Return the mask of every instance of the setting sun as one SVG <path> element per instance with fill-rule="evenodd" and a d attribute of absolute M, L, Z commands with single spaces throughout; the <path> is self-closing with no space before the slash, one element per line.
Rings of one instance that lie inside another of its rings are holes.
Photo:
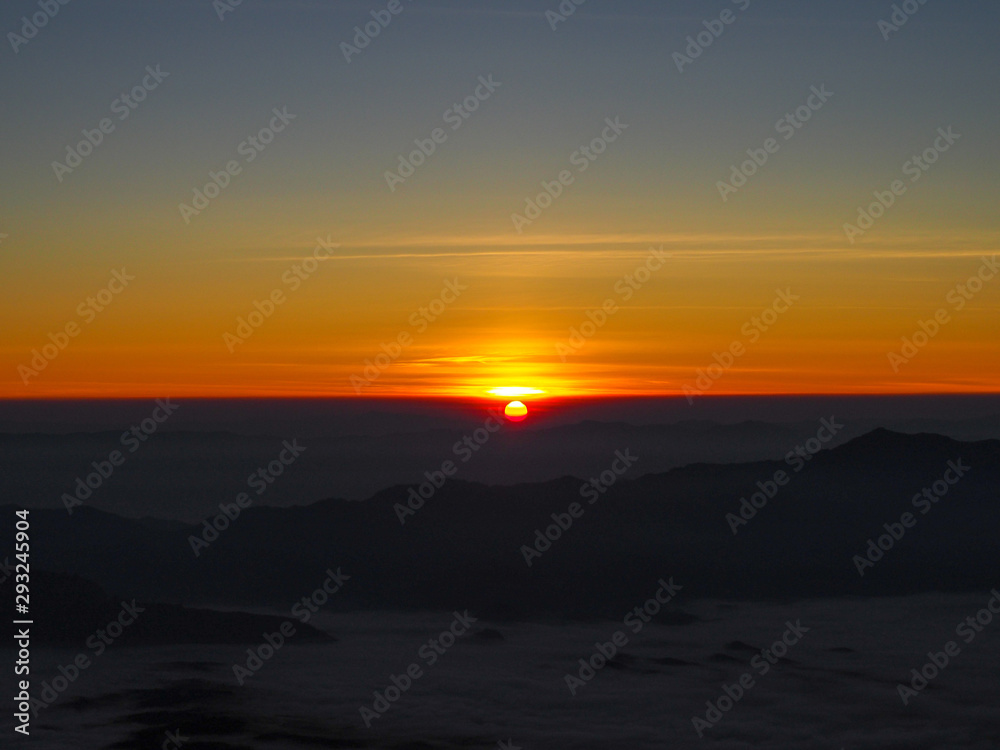
<path fill-rule="evenodd" d="M 504 411 L 505 415 L 510 421 L 519 422 L 525 419 L 527 415 L 527 408 L 521 401 L 514 401 L 507 404 Z"/>

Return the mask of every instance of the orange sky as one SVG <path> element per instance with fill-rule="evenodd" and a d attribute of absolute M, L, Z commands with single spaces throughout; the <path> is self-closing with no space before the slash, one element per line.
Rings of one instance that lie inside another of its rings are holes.
<path fill-rule="evenodd" d="M 348 64 L 333 42 L 359 22 L 353 3 L 263 3 L 219 21 L 186 3 L 152 3 L 144 13 L 122 14 L 118 3 L 97 0 L 69 13 L 81 25 L 53 24 L 0 67 L 0 82 L 13 106 L 0 119 L 4 177 L 0 184 L 0 398 L 184 396 L 479 396 L 498 386 L 525 385 L 554 395 L 1000 392 L 1000 354 L 996 345 L 1000 282 L 991 277 L 963 299 L 960 290 L 1000 245 L 995 179 L 1000 167 L 997 88 L 994 6 L 930 5 L 889 41 L 877 28 L 879 12 L 865 4 L 747 5 L 745 21 L 681 72 L 670 55 L 700 23 L 702 3 L 610 4 L 553 32 L 538 6 L 517 2 L 518 10 L 416 3 L 391 33 Z M 167 74 L 70 172 L 52 168 L 107 116 L 122 92 L 146 80 L 155 63 Z M 878 197 L 891 204 L 861 234 L 844 228 Z M 258 150 L 246 140 L 281 122 L 274 112 L 288 112 L 287 122 Z M 402 182 L 386 179 L 406 159 L 419 163 Z M 751 175 L 735 189 L 719 191 L 738 166 Z M 903 338 L 929 338 L 906 356 Z M 240 333 L 240 320 L 261 315 L 260 325 Z M 196 189 L 212 194 L 193 216 Z"/>
<path fill-rule="evenodd" d="M 709 394 L 997 392 L 1000 357 L 994 344 L 1000 283 L 985 282 L 978 294 L 954 292 L 985 265 L 973 242 L 944 252 L 936 244 L 912 239 L 860 250 L 838 245 L 836 238 L 682 238 L 649 245 L 651 237 L 575 238 L 525 246 L 470 239 L 372 247 L 341 243 L 310 265 L 311 247 L 296 248 L 294 243 L 211 262 L 158 263 L 155 257 L 124 269 L 134 278 L 99 312 L 85 306 L 113 277 L 91 272 L 89 286 L 67 279 L 44 299 L 34 296 L 34 324 L 9 330 L 3 353 L 9 377 L 0 386 L 5 398 L 124 396 L 484 395 L 492 387 L 525 385 L 556 395 L 678 394 L 688 387 Z M 942 308 L 949 318 L 928 344 L 894 368 L 888 352 L 904 355 L 902 337 L 911 337 Z M 81 329 L 36 376 L 32 356 L 72 321 Z M 249 319 L 276 289 L 283 301 L 241 343 L 238 319 Z M 24 303 L 15 296 L 1 303 L 11 309 Z"/>

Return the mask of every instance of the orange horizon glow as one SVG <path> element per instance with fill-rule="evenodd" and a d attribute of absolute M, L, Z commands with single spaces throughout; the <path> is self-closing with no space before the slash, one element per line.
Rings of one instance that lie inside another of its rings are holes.
<path fill-rule="evenodd" d="M 518 386 L 510 386 L 506 387 L 500 387 L 491 389 L 487 392 L 493 395 L 504 397 L 511 397 L 533 395 L 544 395 L 546 391 L 528 387 Z"/>
<path fill-rule="evenodd" d="M 547 398 L 682 396 L 734 341 L 746 343 L 746 352 L 700 396 L 1000 394 L 1000 350 L 993 343 L 1000 300 L 1000 281 L 990 283 L 960 311 L 951 310 L 944 296 L 980 268 L 986 239 L 951 240 L 949 253 L 934 238 L 890 237 L 866 250 L 832 251 L 828 237 L 796 238 L 803 248 L 797 254 L 777 239 L 732 237 L 731 253 L 720 259 L 719 238 L 698 246 L 705 254 L 683 250 L 687 237 L 661 243 L 670 253 L 669 264 L 627 299 L 617 284 L 655 249 L 627 238 L 553 248 L 543 241 L 533 251 L 402 258 L 391 267 L 373 264 L 381 256 L 332 259 L 246 340 L 228 352 L 224 337 L 281 278 L 274 273 L 300 257 L 297 253 L 259 263 L 203 265 L 213 273 L 190 280 L 190 263 L 133 271 L 142 293 L 128 289 L 25 385 L 18 370 L 71 320 L 78 320 L 74 304 L 107 282 L 105 270 L 77 283 L 68 276 L 28 302 L 14 295 L 0 301 L 20 324 L 5 331 L 0 367 L 0 400 L 174 397 L 183 398 Z M 951 322 L 896 373 L 886 357 L 941 307 L 949 307 Z M 802 299 L 752 344 L 742 329 L 768 307 L 778 288 L 793 290 Z M 469 286 L 430 323 L 411 317 L 441 292 L 443 277 Z M 578 337 L 592 313 L 612 298 L 618 310 L 590 336 Z M 385 353 L 403 332 L 411 343 L 393 358 Z M 26 277 L 22 287 L 39 286 Z"/>
<path fill-rule="evenodd" d="M 601 250 L 590 244 L 537 253 L 399 260 L 400 267 L 378 271 L 378 286 L 372 286 L 372 259 L 333 259 L 249 337 L 230 353 L 223 338 L 280 279 L 274 262 L 210 266 L 213 276 L 189 280 L 187 266 L 132 271 L 143 291 L 129 289 L 25 385 L 18 370 L 76 315 L 74 304 L 107 282 L 104 270 L 79 283 L 68 277 L 28 304 L 32 315 L 25 317 L 16 294 L 0 302 L 20 325 L 7 329 L 0 351 L 0 400 L 174 397 L 183 398 L 557 398 L 683 395 L 734 341 L 746 343 L 746 352 L 702 396 L 1000 394 L 1000 349 L 993 344 L 1000 301 L 1000 281 L 990 283 L 959 312 L 950 308 L 944 296 L 983 265 L 982 254 L 954 240 L 949 254 L 934 239 L 890 238 L 863 253 L 847 249 L 838 257 L 823 238 L 813 238 L 798 255 L 787 249 L 771 255 L 746 238 L 733 237 L 732 246 L 744 250 L 723 260 L 710 250 L 703 257 L 680 250 L 681 240 L 663 243 L 671 252 L 670 262 L 628 300 L 615 286 L 653 251 L 634 242 Z M 886 355 L 943 306 L 953 320 L 896 373 Z M 802 299 L 752 344 L 742 331 L 775 297 L 777 287 L 793 289 Z M 443 279 L 461 279 L 469 288 L 429 325 L 415 327 L 411 317 L 441 291 Z M 607 298 L 619 308 L 592 336 L 574 339 Z M 402 332 L 413 342 L 393 358 L 385 353 Z M 361 389 L 352 387 L 352 377 L 365 379 Z"/>
<path fill-rule="evenodd" d="M 424 389 L 401 392 L 385 392 L 357 395 L 353 393 L 303 389 L 287 390 L 222 387 L 216 388 L 195 388 L 172 385 L 141 384 L 129 389 L 117 386 L 99 387 L 75 387 L 64 389 L 47 389 L 27 395 L 0 393 L 0 401 L 134 400 L 168 397 L 182 399 L 229 400 L 252 399 L 305 400 L 319 399 L 342 400 L 375 400 L 480 401 L 484 403 L 496 403 L 505 399 L 482 393 L 474 388 L 460 388 L 445 390 Z M 894 390 L 890 387 L 821 391 L 810 390 L 740 391 L 719 389 L 703 394 L 697 398 L 712 399 L 734 398 L 880 397 L 979 395 L 1000 395 L 1000 387 L 985 387 L 945 388 L 929 384 L 925 387 L 908 390 Z M 554 401 L 661 398 L 668 399 L 685 399 L 685 392 L 678 390 L 668 391 L 616 390 L 608 389 L 547 394 L 540 398 Z"/>

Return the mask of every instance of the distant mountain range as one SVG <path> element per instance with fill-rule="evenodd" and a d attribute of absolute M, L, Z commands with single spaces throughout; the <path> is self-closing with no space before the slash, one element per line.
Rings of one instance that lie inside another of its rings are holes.
<path fill-rule="evenodd" d="M 0 434 L 0 496 L 32 508 L 61 507 L 60 498 L 114 450 L 123 450 L 125 461 L 86 502 L 91 507 L 134 518 L 148 516 L 193 522 L 247 488 L 247 476 L 276 458 L 285 439 L 297 438 L 307 450 L 255 503 L 274 506 L 303 505 L 334 496 L 359 501 L 392 486 L 422 482 L 424 472 L 439 467 L 444 460 L 456 459 L 455 445 L 483 424 L 474 420 L 458 426 L 370 435 L 315 437 L 307 430 L 293 434 L 249 435 L 226 432 L 157 432 L 142 443 L 131 442 L 134 452 L 120 443 L 121 432 L 54 434 Z M 726 463 L 779 459 L 792 447 L 815 433 L 823 413 L 812 420 L 792 423 L 684 421 L 672 424 L 635 425 L 622 422 L 586 421 L 574 424 L 541 427 L 531 422 L 506 426 L 461 466 L 456 479 L 493 485 L 545 482 L 563 476 L 588 476 L 603 469 L 617 450 L 628 448 L 640 459 L 630 470 L 629 477 L 660 473 L 697 462 Z M 944 433 L 959 439 L 1000 438 L 1000 422 L 994 417 L 951 423 Z M 843 420 L 845 427 L 827 447 L 834 446 L 872 430 L 871 422 Z M 942 423 L 912 419 L 898 428 L 905 433 L 922 430 L 941 433 Z"/>
<path fill-rule="evenodd" d="M 411 489 L 407 484 L 381 490 L 364 502 L 329 499 L 301 507 L 246 507 L 196 558 L 191 541 L 205 526 L 160 519 L 127 519 L 87 507 L 32 511 L 32 568 L 78 575 L 124 597 L 189 605 L 287 608 L 319 585 L 327 569 L 340 567 L 352 578 L 328 605 L 328 609 L 466 609 L 495 619 L 549 617 L 616 618 L 651 596 L 662 577 L 682 585 L 674 617 L 682 617 L 684 601 L 707 597 L 761 599 L 980 590 L 996 587 L 1000 542 L 1000 441 L 961 442 L 934 434 L 905 435 L 880 429 L 807 458 L 734 464 L 699 463 L 629 480 L 613 474 L 611 451 L 586 476 L 616 478 L 606 492 L 583 490 L 584 480 L 567 476 L 541 483 L 489 486 L 450 478 L 417 510 L 398 519 Z M 859 569 L 855 556 L 865 557 L 869 541 L 894 531 L 900 535 L 873 565 Z M 568 526 L 540 555 L 526 552 L 541 531 L 559 521 Z M 774 495 L 753 516 L 740 505 L 762 486 Z M 0 509 L 0 535 L 12 539 L 15 506 Z M 948 489 L 938 501 L 913 502 L 925 487 L 933 494 Z M 911 529 L 899 524 L 907 511 L 914 516 Z M 216 502 L 233 502 L 229 492 Z M 779 488 L 778 471 L 788 480 Z"/>

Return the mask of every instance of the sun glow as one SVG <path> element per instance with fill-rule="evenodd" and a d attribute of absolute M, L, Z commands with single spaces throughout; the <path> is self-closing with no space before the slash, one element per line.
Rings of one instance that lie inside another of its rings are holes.
<path fill-rule="evenodd" d="M 504 397 L 517 397 L 522 396 L 544 394 L 545 391 L 533 388 L 523 387 L 499 387 L 487 391 L 491 394 Z"/>

